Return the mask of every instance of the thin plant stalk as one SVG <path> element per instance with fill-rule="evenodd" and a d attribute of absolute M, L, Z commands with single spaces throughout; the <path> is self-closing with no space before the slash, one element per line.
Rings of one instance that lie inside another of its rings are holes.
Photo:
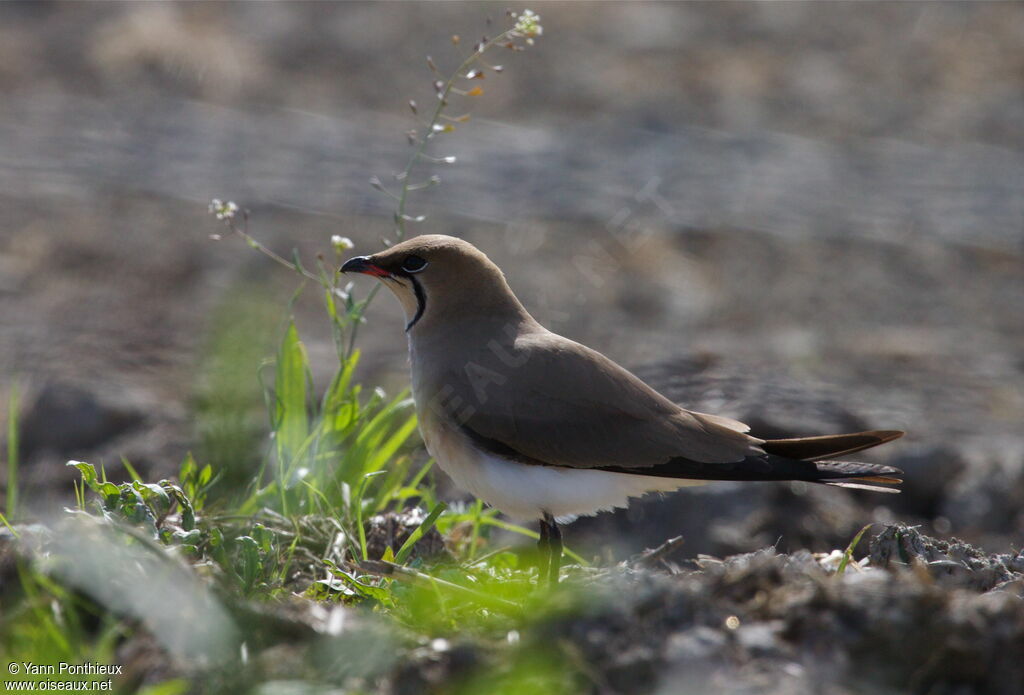
<path fill-rule="evenodd" d="M 438 94 L 438 102 L 428 123 L 424 133 L 419 139 L 414 150 L 401 176 L 402 186 L 399 196 L 395 220 L 396 224 L 396 237 L 400 240 L 405 236 L 405 214 L 407 198 L 410 187 L 410 175 L 416 163 L 423 157 L 425 149 L 429 141 L 434 135 L 434 128 L 440 121 L 449 96 L 457 79 L 464 76 L 466 70 L 483 56 L 485 52 L 498 43 L 507 41 L 515 33 L 515 29 L 510 29 L 483 44 L 469 55 L 449 77 Z"/>
<path fill-rule="evenodd" d="M 19 395 L 16 383 L 12 384 L 9 397 L 8 408 L 7 449 L 7 476 L 6 516 L 12 519 L 16 518 L 18 499 L 18 417 Z"/>

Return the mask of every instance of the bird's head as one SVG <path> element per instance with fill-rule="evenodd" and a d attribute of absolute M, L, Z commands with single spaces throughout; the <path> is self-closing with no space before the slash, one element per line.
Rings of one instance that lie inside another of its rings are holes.
<path fill-rule="evenodd" d="M 352 257 L 342 265 L 341 272 L 356 272 L 376 277 L 398 298 L 407 316 L 407 332 L 418 326 L 462 320 L 485 315 L 501 321 L 528 315 L 509 287 L 501 271 L 488 257 L 469 242 L 447 235 L 424 235 L 409 239 L 373 255 Z"/>

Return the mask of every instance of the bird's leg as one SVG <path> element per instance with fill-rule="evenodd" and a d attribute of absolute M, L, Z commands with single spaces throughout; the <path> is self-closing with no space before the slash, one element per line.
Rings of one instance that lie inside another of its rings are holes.
<path fill-rule="evenodd" d="M 545 514 L 544 522 L 549 526 L 548 537 L 548 544 L 550 548 L 549 577 L 549 584 L 556 585 L 559 583 L 560 571 L 563 548 L 560 530 L 556 521 L 550 514 Z"/>
<path fill-rule="evenodd" d="M 538 583 L 542 581 L 548 574 L 548 570 L 550 558 L 550 535 L 548 523 L 544 517 L 539 522 L 539 529 L 540 537 L 537 544 L 538 550 Z"/>

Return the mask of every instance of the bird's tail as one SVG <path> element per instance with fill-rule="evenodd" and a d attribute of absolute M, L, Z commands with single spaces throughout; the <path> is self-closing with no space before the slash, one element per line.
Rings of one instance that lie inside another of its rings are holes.
<path fill-rule="evenodd" d="M 902 471 L 888 466 L 846 461 L 822 460 L 828 457 L 835 457 L 857 452 L 883 444 L 903 436 L 904 432 L 893 430 L 876 430 L 862 432 L 799 438 L 768 440 L 761 447 L 769 454 L 797 460 L 813 462 L 817 470 L 811 481 L 835 486 L 891 493 L 899 492 L 894 486 L 900 484 Z"/>
<path fill-rule="evenodd" d="M 903 433 L 898 431 L 871 431 L 865 432 L 794 439 L 769 440 L 761 444 L 764 454 L 749 456 L 740 461 L 725 463 L 705 463 L 682 457 L 675 457 L 663 464 L 649 468 L 635 467 L 605 467 L 600 470 L 677 479 L 733 481 L 803 481 L 843 487 L 893 493 L 900 492 L 894 486 L 901 483 L 902 470 L 885 465 L 848 461 L 838 461 L 830 458 L 870 448 L 901 437 Z"/>

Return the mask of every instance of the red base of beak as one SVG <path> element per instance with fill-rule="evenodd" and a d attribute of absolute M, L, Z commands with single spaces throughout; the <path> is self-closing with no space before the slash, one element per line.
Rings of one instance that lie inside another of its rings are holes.
<path fill-rule="evenodd" d="M 356 272 L 377 277 L 388 277 L 390 273 L 372 262 L 368 257 L 361 256 L 352 258 L 345 262 L 339 270 L 344 273 L 349 272 Z"/>

